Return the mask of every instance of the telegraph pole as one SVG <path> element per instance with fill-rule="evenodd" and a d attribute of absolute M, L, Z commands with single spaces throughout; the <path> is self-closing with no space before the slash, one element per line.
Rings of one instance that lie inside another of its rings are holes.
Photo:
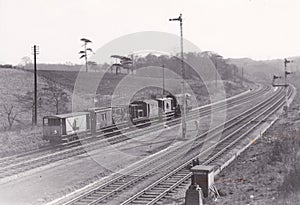
<path fill-rule="evenodd" d="M 217 77 L 218 71 L 218 67 L 217 63 L 218 63 L 216 58 L 216 63 L 215 76 L 215 88 L 217 91 Z"/>
<path fill-rule="evenodd" d="M 222 59 L 222 56 L 217 54 L 216 56 L 215 54 L 215 92 L 217 92 L 218 82 L 218 59 Z"/>
<path fill-rule="evenodd" d="M 242 85 L 243 87 L 244 75 L 244 68 L 243 65 L 241 69 L 242 73 L 241 72 L 242 75 Z"/>
<path fill-rule="evenodd" d="M 181 15 L 177 18 L 169 19 L 169 21 L 179 21 L 180 23 L 180 33 L 181 55 L 181 62 L 182 62 L 181 66 L 182 82 L 181 81 L 182 87 L 182 104 L 183 106 L 181 120 L 182 118 L 182 138 L 185 138 L 186 136 L 186 104 L 185 87 L 185 79 L 184 64 L 183 47 L 183 27 L 182 14 L 179 14 Z"/>
<path fill-rule="evenodd" d="M 162 67 L 163 71 L 163 98 L 165 95 L 165 82 L 164 69 L 165 65 L 163 63 Z"/>
<path fill-rule="evenodd" d="M 35 44 L 33 47 L 34 63 L 34 110 L 33 125 L 36 126 L 37 124 L 37 69 L 36 58 L 37 54 L 39 54 L 38 48 Z"/>

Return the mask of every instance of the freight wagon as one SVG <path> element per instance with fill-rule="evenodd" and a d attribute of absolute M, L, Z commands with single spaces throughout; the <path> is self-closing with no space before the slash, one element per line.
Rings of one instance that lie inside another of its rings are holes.
<path fill-rule="evenodd" d="M 146 125 L 151 125 L 148 123 L 144 123 L 156 119 L 167 119 L 167 120 L 180 115 L 180 107 L 182 96 L 178 95 L 174 96 L 168 96 L 163 98 L 135 101 L 128 106 L 101 107 L 91 108 L 84 112 L 77 112 L 51 116 L 47 116 L 43 118 L 43 139 L 50 141 L 52 143 L 56 143 L 73 140 L 78 138 L 77 133 L 95 134 L 99 132 L 104 132 L 122 128 L 142 123 Z M 190 95 L 187 93 L 187 103 L 189 104 Z"/>
<path fill-rule="evenodd" d="M 88 109 L 89 113 L 90 113 L 91 125 L 91 130 L 94 135 L 98 130 L 109 128 L 113 125 L 112 118 L 112 108 L 106 108 L 100 107 L 98 108 L 92 108 Z"/>
<path fill-rule="evenodd" d="M 57 143 L 65 141 L 69 141 L 74 139 L 77 138 L 77 134 L 82 132 L 86 132 L 90 130 L 90 113 L 88 112 L 73 112 L 75 113 L 70 113 L 51 116 L 47 116 L 43 118 L 43 139 L 46 140 L 50 141 L 50 143 Z"/>

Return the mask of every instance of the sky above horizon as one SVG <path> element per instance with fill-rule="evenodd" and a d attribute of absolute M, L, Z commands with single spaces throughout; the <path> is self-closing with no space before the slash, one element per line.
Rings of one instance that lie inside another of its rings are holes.
<path fill-rule="evenodd" d="M 32 58 L 31 47 L 35 44 L 39 46 L 40 53 L 38 59 L 40 63 L 63 63 L 67 62 L 82 63 L 78 53 L 81 48 L 80 39 L 84 37 L 93 41 L 91 47 L 96 50 L 115 39 L 128 34 L 145 31 L 158 31 L 179 35 L 179 26 L 174 22 L 169 22 L 168 19 L 178 17 L 181 12 L 183 16 L 183 32 L 184 38 L 192 42 L 203 51 L 213 51 L 227 58 L 241 58 L 246 57 L 256 59 L 274 59 L 300 55 L 300 28 L 298 24 L 300 17 L 300 0 L 189 0 L 185 1 L 173 0 L 154 0 L 150 1 L 136 0 L 53 0 L 49 1 L 43 0 L 0 0 L 0 63 L 6 63 L 17 64 L 21 62 L 21 58 L 25 56 Z"/>

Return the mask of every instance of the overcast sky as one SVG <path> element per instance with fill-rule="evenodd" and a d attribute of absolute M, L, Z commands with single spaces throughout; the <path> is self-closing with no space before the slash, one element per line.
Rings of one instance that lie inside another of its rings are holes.
<path fill-rule="evenodd" d="M 63 63 L 69 61 L 76 63 L 80 63 L 78 52 L 81 48 L 80 38 L 85 37 L 93 41 L 92 48 L 97 49 L 110 41 L 127 34 L 143 31 L 159 31 L 179 34 L 179 25 L 167 19 L 178 17 L 181 12 L 184 18 L 184 37 L 195 44 L 202 50 L 214 51 L 226 57 L 248 57 L 256 59 L 263 59 L 282 58 L 290 56 L 300 55 L 300 0 L 294 0 L 174 0 L 40 0 L 0 0 L 0 63 L 18 64 L 23 56 L 31 56 L 31 47 L 36 43 L 40 48 L 39 62 L 52 63 Z"/>

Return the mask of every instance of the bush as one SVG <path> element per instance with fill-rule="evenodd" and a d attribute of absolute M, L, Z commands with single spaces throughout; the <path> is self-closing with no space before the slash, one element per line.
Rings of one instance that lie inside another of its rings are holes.
<path fill-rule="evenodd" d="M 281 162 L 284 169 L 284 173 L 283 180 L 282 184 L 278 188 L 278 192 L 281 197 L 286 198 L 290 195 L 296 193 L 300 192 L 300 141 L 299 137 L 299 133 L 294 132 L 295 124 L 290 125 L 284 124 L 285 130 L 282 136 L 286 137 L 277 140 L 272 152 L 271 157 L 272 160 Z"/>
<path fill-rule="evenodd" d="M 280 194 L 283 198 L 287 198 L 290 194 L 297 193 L 300 191 L 300 165 L 298 164 L 293 164 L 291 168 L 287 175 L 284 178 L 284 179 L 283 183 L 279 186 L 278 190 Z"/>

